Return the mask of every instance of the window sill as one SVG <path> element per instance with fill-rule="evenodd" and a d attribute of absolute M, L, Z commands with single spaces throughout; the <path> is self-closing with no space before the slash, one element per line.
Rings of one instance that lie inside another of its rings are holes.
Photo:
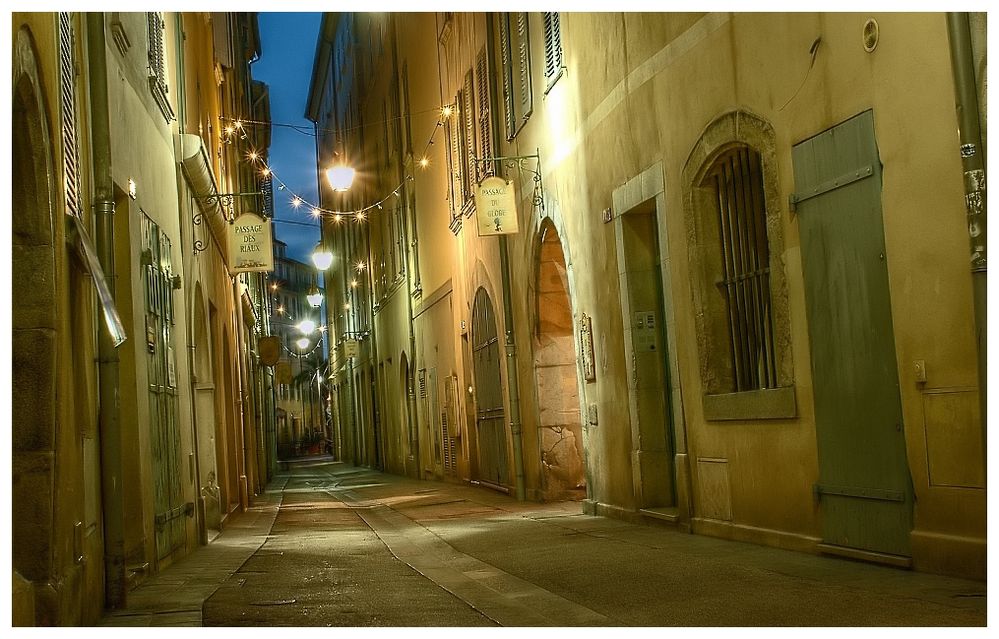
<path fill-rule="evenodd" d="M 707 394 L 703 395 L 703 409 L 707 421 L 789 419 L 797 417 L 794 387 L 780 387 L 780 388 L 711 395 Z"/>

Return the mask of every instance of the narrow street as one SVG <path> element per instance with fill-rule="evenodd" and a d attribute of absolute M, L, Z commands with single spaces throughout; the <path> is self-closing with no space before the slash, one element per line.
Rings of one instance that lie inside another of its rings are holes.
<path fill-rule="evenodd" d="M 581 515 L 578 503 L 529 504 L 481 487 L 412 480 L 333 462 L 295 463 L 278 475 L 254 506 L 227 526 L 218 539 L 144 582 L 129 595 L 128 607 L 105 616 L 102 626 L 198 626 L 268 625 L 291 626 L 598 626 L 602 625 L 945 626 L 985 625 L 985 584 L 681 533 L 664 527 L 636 525 L 614 519 Z"/>

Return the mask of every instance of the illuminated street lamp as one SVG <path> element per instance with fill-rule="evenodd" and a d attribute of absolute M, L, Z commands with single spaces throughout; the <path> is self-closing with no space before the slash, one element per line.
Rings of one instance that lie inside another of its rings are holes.
<path fill-rule="evenodd" d="M 314 264 L 319 271 L 324 271 L 331 267 L 333 256 L 332 252 L 324 248 L 320 242 L 316 247 L 312 255 L 312 260 Z"/>
<path fill-rule="evenodd" d="M 303 337 L 297 340 L 296 344 L 300 351 L 304 351 L 309 345 L 309 340 L 307 337 Z"/>
<path fill-rule="evenodd" d="M 355 169 L 342 165 L 337 165 L 326 170 L 326 177 L 331 187 L 338 192 L 344 192 L 350 189 L 355 176 Z"/>
<path fill-rule="evenodd" d="M 306 296 L 309 303 L 313 308 L 317 308 L 321 306 L 323 298 L 322 294 L 315 283 L 313 283 Z"/>
<path fill-rule="evenodd" d="M 315 331 L 316 327 L 316 323 L 309 319 L 304 319 L 296 326 L 303 335 L 307 336 L 311 334 Z"/>

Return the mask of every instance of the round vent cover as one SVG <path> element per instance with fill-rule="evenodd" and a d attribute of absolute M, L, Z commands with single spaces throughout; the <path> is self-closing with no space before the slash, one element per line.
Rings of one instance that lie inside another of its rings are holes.
<path fill-rule="evenodd" d="M 863 29 L 863 39 L 865 51 L 872 52 L 877 46 L 879 39 L 879 27 L 877 22 L 873 18 L 867 20 Z"/>

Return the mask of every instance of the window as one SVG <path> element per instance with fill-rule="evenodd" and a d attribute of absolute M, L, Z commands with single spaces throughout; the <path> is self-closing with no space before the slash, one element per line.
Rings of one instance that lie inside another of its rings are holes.
<path fill-rule="evenodd" d="M 790 315 L 784 260 L 783 239 L 774 129 L 768 122 L 746 111 L 736 110 L 723 114 L 708 125 L 692 149 L 683 168 L 681 180 L 688 188 L 683 194 L 683 212 L 686 229 L 692 311 L 695 326 L 704 413 L 707 420 L 789 419 L 797 415 L 791 354 Z"/>
<path fill-rule="evenodd" d="M 475 71 L 475 79 L 477 98 L 478 155 L 480 159 L 493 157 L 492 141 L 491 100 L 489 85 L 488 63 L 484 47 L 478 54 Z M 476 175 L 478 182 L 494 173 L 493 162 L 476 162 Z"/>
<path fill-rule="evenodd" d="M 530 52 L 528 22 L 528 14 L 524 12 L 500 14 L 500 40 L 502 67 L 502 76 L 505 112 L 506 136 L 508 140 L 512 139 L 527 120 L 532 110 L 532 103 L 530 69 Z"/>
<path fill-rule="evenodd" d="M 151 92 L 168 123 L 175 117 L 167 96 L 168 92 L 165 59 L 165 46 L 164 31 L 165 23 L 160 12 L 147 12 L 148 36 L 148 77 Z"/>
<path fill-rule="evenodd" d="M 560 20 L 558 12 L 543 12 L 544 24 L 545 64 L 546 92 L 550 89 L 561 75 L 563 66 L 563 58 L 560 31 Z"/>
<path fill-rule="evenodd" d="M 474 189 L 477 182 L 493 172 L 492 163 L 477 161 L 482 158 L 493 156 L 492 140 L 491 107 L 487 58 L 484 46 L 479 52 L 474 67 L 468 69 L 464 76 L 462 87 L 455 96 L 452 114 L 448 119 L 445 131 L 449 153 L 448 159 L 451 172 L 452 230 L 456 232 L 460 227 L 457 220 L 463 214 L 470 214 L 474 206 Z"/>
<path fill-rule="evenodd" d="M 763 180 L 759 154 L 749 147 L 740 146 L 726 152 L 717 158 L 705 178 L 704 184 L 713 190 L 716 199 L 722 272 L 718 285 L 726 304 L 734 385 L 734 392 L 777 387 L 776 364 L 770 288 L 770 256 L 767 229 L 767 215 L 763 194 Z"/>

